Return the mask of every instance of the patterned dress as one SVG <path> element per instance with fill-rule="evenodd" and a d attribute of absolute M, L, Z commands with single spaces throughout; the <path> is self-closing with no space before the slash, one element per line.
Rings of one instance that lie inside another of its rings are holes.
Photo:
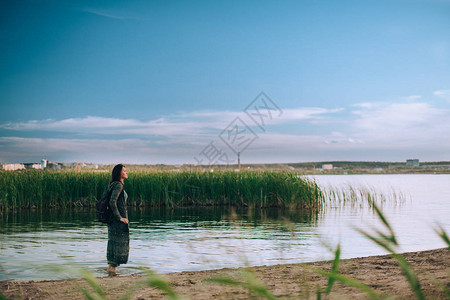
<path fill-rule="evenodd" d="M 119 181 L 110 182 L 109 188 L 111 191 L 110 205 L 113 215 L 112 221 L 108 225 L 108 234 L 107 257 L 108 263 L 114 266 L 127 263 L 129 252 L 129 225 L 120 221 L 121 217 L 128 219 L 126 204 L 128 196 L 123 188 L 123 184 Z"/>

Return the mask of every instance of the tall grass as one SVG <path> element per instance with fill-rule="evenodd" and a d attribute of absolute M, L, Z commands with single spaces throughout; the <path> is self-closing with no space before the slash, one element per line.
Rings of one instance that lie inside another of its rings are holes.
<path fill-rule="evenodd" d="M 51 172 L 34 170 L 17 172 L 5 171 L 0 171 L 0 200 L 1 210 L 12 208 L 23 208 L 64 207 L 87 206 L 95 204 L 96 198 L 100 196 L 108 180 L 108 175 L 105 173 L 89 173 L 85 172 L 81 173 L 71 172 Z"/>
<path fill-rule="evenodd" d="M 359 229 L 358 230 L 361 234 L 390 253 L 393 258 L 397 261 L 402 271 L 409 283 L 417 298 L 417 299 L 424 300 L 425 297 L 421 289 L 420 283 L 417 276 L 403 255 L 397 253 L 396 251 L 399 246 L 398 239 L 397 239 L 391 226 L 377 205 L 374 204 L 373 206 L 377 215 L 388 233 L 383 232 L 380 230 L 373 229 L 374 233 L 370 233 L 366 231 Z"/>
<path fill-rule="evenodd" d="M 335 207 L 342 208 L 350 206 L 351 207 L 361 208 L 367 205 L 371 208 L 374 204 L 378 205 L 382 205 L 387 202 L 391 204 L 398 205 L 404 203 L 408 197 L 400 191 L 396 191 L 393 187 L 390 191 L 381 192 L 375 187 L 361 185 L 359 186 L 348 184 L 347 186 L 339 187 L 332 186 L 332 185 L 321 187 L 322 192 L 326 203 Z"/>
<path fill-rule="evenodd" d="M 252 171 L 238 172 L 230 171 L 208 172 L 191 171 L 179 172 L 162 171 L 158 172 L 139 172 L 131 173 L 125 183 L 125 189 L 129 195 L 128 203 L 133 206 L 146 206 L 169 207 L 193 205 L 204 206 L 216 205 L 246 207 L 287 207 L 317 209 L 321 207 L 323 201 L 322 192 L 314 181 L 304 178 L 299 178 L 295 173 L 284 171 Z M 50 172 L 38 171 L 0 172 L 0 210 L 11 208 L 31 208 L 94 206 L 96 200 L 100 197 L 109 180 L 109 173 L 87 172 Z"/>

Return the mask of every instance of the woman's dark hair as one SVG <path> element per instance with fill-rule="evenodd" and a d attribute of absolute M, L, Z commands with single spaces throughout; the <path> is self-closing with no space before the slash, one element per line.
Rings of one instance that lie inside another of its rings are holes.
<path fill-rule="evenodd" d="M 112 174 L 110 182 L 119 181 L 121 180 L 121 174 L 122 170 L 125 166 L 122 164 L 118 164 L 113 168 L 112 173 Z"/>

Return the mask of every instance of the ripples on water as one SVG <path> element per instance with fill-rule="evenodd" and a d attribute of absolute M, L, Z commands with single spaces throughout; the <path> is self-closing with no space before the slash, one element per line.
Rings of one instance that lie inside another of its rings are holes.
<path fill-rule="evenodd" d="M 264 265 L 311 261 L 332 258 L 322 243 L 334 245 L 341 241 L 343 258 L 381 254 L 385 253 L 355 231 L 353 227 L 366 228 L 379 222 L 368 207 L 328 205 L 323 213 L 303 214 L 299 212 L 273 209 L 257 210 L 237 210 L 206 208 L 193 208 L 169 210 L 159 209 L 129 210 L 130 219 L 131 249 L 129 263 L 120 267 L 121 275 L 127 275 L 140 272 L 139 267 L 150 267 L 159 273 L 252 265 Z M 95 210 L 46 210 L 42 211 L 24 211 L 19 213 L 4 215 L 0 226 L 0 264 L 5 271 L 0 275 L 0 280 L 10 279 L 21 280 L 59 279 L 74 276 L 39 268 L 43 265 L 75 263 L 80 266 L 88 268 L 98 276 L 105 276 L 106 260 L 107 227 L 95 221 Z M 382 209 L 392 224 L 404 251 L 413 251 L 444 247 L 443 243 L 431 229 L 436 220 L 450 233 L 450 204 L 449 175 L 372 175 L 342 176 L 315 176 L 316 181 L 322 186 L 347 187 L 369 186 L 378 188 L 381 193 L 403 193 L 407 200 L 400 204 L 387 200 Z"/>

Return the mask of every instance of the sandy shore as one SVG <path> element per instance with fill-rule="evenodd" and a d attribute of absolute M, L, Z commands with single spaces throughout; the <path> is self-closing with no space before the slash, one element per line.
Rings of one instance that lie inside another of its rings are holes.
<path fill-rule="evenodd" d="M 325 288 L 328 280 L 322 276 L 312 272 L 309 268 L 319 268 L 330 271 L 331 262 L 317 262 L 312 263 L 254 267 L 250 268 L 258 279 L 266 285 L 271 293 L 278 297 L 297 299 L 316 299 L 315 290 L 319 287 Z M 393 295 L 398 299 L 412 299 L 413 295 L 408 283 L 394 259 L 387 255 L 342 260 L 339 265 L 340 273 L 350 276 L 367 284 L 381 295 Z M 241 273 L 242 269 L 223 269 L 219 270 L 173 273 L 164 275 L 175 291 L 188 299 L 247 299 L 251 297 L 248 291 L 241 287 L 222 285 L 204 281 L 214 277 L 224 276 L 242 280 Z M 418 275 L 423 290 L 428 299 L 447 299 L 443 291 L 443 286 L 450 290 L 450 249 L 437 249 L 428 251 L 405 253 L 405 257 Z M 7 299 L 85 299 L 80 289 L 89 287 L 83 279 L 70 279 L 70 280 L 27 282 L 0 282 L 0 290 Z M 118 299 L 145 277 L 139 276 L 109 277 L 97 278 L 108 299 Z M 359 290 L 336 283 L 328 299 L 365 299 L 366 295 Z M 136 289 L 132 294 L 131 299 L 157 299 L 166 298 L 165 294 L 155 288 L 146 286 Z"/>

